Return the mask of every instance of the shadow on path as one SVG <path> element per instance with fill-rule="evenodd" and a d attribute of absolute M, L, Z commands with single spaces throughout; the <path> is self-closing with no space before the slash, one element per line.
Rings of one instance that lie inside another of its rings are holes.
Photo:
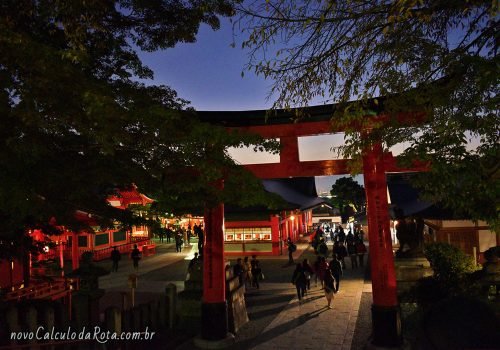
<path fill-rule="evenodd" d="M 322 313 L 329 310 L 326 306 L 322 308 L 312 312 L 301 315 L 298 317 L 282 324 L 274 328 L 270 329 L 265 332 L 260 334 L 257 338 L 249 339 L 245 341 L 241 342 L 235 344 L 231 349 L 249 349 L 263 343 L 265 343 L 274 338 L 294 329 L 295 328 L 317 317 Z"/>

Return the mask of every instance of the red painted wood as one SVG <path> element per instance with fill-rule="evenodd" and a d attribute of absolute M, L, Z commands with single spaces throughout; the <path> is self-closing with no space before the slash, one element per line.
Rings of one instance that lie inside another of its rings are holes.
<path fill-rule="evenodd" d="M 259 164 L 253 164 L 243 165 L 250 171 L 259 178 L 264 178 L 268 179 L 275 178 L 300 177 L 321 176 L 340 175 L 351 174 L 348 164 L 349 159 L 341 159 L 337 160 L 305 161 L 289 161 L 277 163 Z M 408 172 L 427 171 L 429 167 L 428 164 L 416 161 L 412 167 L 401 167 L 397 165 L 397 158 L 392 156 L 392 154 L 386 154 L 384 157 L 384 166 L 386 172 Z"/>
<path fill-rule="evenodd" d="M 271 225 L 272 237 L 273 245 L 272 252 L 273 250 L 273 255 L 278 255 L 279 253 L 280 240 L 279 225 L 279 216 L 271 216 Z"/>
<path fill-rule="evenodd" d="M 79 268 L 79 261 L 80 257 L 78 245 L 78 236 L 77 234 L 73 232 L 71 235 L 72 235 L 72 269 L 75 270 Z"/>
<path fill-rule="evenodd" d="M 256 227 L 272 227 L 272 225 L 271 216 L 270 220 L 262 221 L 264 220 L 258 221 L 237 221 L 225 222 L 225 227 L 228 228 L 235 228 Z"/>
<path fill-rule="evenodd" d="M 243 166 L 259 178 L 264 178 L 268 179 L 275 178 L 302 177 L 346 174 L 350 174 L 347 164 L 347 160 L 326 160 L 324 161 L 309 161 L 289 163 L 252 164 Z"/>
<path fill-rule="evenodd" d="M 373 304 L 379 306 L 394 306 L 398 305 L 397 297 L 396 282 L 390 227 L 390 220 L 388 212 L 387 185 L 381 144 L 376 144 L 363 157 L 364 180 L 367 203 L 367 211 L 369 238 L 371 273 L 373 292 Z"/>
<path fill-rule="evenodd" d="M 299 157 L 298 140 L 296 136 L 289 136 L 285 137 L 282 137 L 280 140 L 281 151 L 280 152 L 280 164 L 296 164 L 300 162 Z"/>
<path fill-rule="evenodd" d="M 205 242 L 203 250 L 203 303 L 220 303 L 225 302 L 225 273 L 224 250 L 224 205 L 220 204 L 212 208 L 205 209 L 204 222 L 205 234 L 204 236 Z"/>

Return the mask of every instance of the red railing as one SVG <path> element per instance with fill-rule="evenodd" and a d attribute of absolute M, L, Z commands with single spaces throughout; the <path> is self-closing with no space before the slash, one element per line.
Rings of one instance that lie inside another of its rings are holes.
<path fill-rule="evenodd" d="M 153 241 L 149 239 L 144 239 L 140 240 L 137 240 L 132 243 L 129 243 L 117 246 L 116 247 L 121 254 L 129 254 L 135 244 L 137 244 L 139 250 L 143 251 L 143 256 L 154 254 L 155 252 L 155 245 Z M 96 250 L 85 250 L 93 253 L 93 261 L 99 261 L 111 258 L 111 252 L 114 248 L 112 247 L 105 248 Z"/>
<path fill-rule="evenodd" d="M 68 296 L 71 291 L 78 288 L 78 279 L 69 280 L 64 278 L 55 278 L 51 281 L 37 282 L 35 281 L 30 287 L 22 288 L 6 293 L 3 298 L 4 301 L 15 300 L 19 301 L 26 299 L 45 299 L 56 300 Z"/>

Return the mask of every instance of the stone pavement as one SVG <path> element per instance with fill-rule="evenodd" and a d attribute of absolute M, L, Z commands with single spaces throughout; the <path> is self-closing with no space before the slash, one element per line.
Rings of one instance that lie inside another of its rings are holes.
<path fill-rule="evenodd" d="M 253 349 L 362 349 L 367 343 L 371 329 L 370 308 L 371 292 L 371 283 L 365 280 L 365 272 L 363 268 L 351 269 L 349 258 L 345 259 L 347 266 L 340 284 L 340 292 L 336 294 L 332 303 L 332 309 L 328 309 L 323 290 L 312 281 L 310 290 L 302 302 L 298 302 L 295 287 L 290 282 L 294 266 L 287 265 L 288 255 L 285 250 L 281 256 L 258 257 L 267 279 L 261 283 L 261 289 L 249 289 L 246 294 L 247 309 L 250 321 L 239 330 L 235 338 L 235 343 L 229 350 Z M 174 244 L 163 244 L 158 246 L 157 255 L 143 258 L 140 262 L 138 274 L 139 278 L 136 301 L 139 303 L 156 298 L 165 291 L 165 286 L 169 283 L 175 283 L 179 291 L 183 290 L 183 282 L 189 261 L 195 252 L 196 244 L 184 249 L 182 253 L 176 253 Z M 126 256 L 122 256 L 119 271 L 100 278 L 100 287 L 106 289 L 106 294 L 101 301 L 101 310 L 111 305 L 120 306 L 123 295 L 130 291 L 127 280 L 130 274 L 134 273 L 132 263 Z M 315 259 L 313 252 L 308 243 L 299 241 L 297 251 L 293 254 L 295 262 L 300 262 L 307 257 L 312 265 Z M 174 348 L 181 350 L 195 348 L 192 339 Z M 100 265 L 111 267 L 111 262 L 101 262 Z M 361 304 L 362 296 L 365 302 Z"/>
<path fill-rule="evenodd" d="M 335 295 L 331 310 L 327 308 L 324 292 L 317 287 L 311 289 L 303 301 L 299 302 L 295 297 L 263 332 L 259 337 L 256 345 L 251 349 L 291 349 L 295 348 L 308 349 L 350 349 L 357 320 L 363 285 L 363 278 L 348 278 L 341 281 L 341 291 Z M 295 287 L 291 286 L 292 292 L 295 292 Z"/>
<path fill-rule="evenodd" d="M 137 272 L 133 268 L 132 260 L 126 254 L 122 254 L 122 258 L 120 261 L 118 271 L 106 275 L 99 278 L 99 287 L 106 290 L 106 294 L 100 299 L 100 308 L 101 314 L 108 307 L 113 306 L 121 308 L 124 302 L 129 306 L 131 301 L 131 290 L 128 284 L 129 276 L 133 274 L 137 275 L 137 289 L 135 289 L 135 298 L 136 304 L 147 302 L 151 300 L 157 299 L 159 295 L 164 295 L 166 285 L 172 283 L 176 285 L 178 293 L 184 289 L 184 281 L 189 262 L 194 256 L 194 252 L 198 250 L 196 242 L 188 246 L 184 247 L 181 252 L 175 252 L 175 243 L 161 243 L 157 245 L 157 250 L 155 255 L 144 257 L 139 261 L 139 268 Z M 170 273 L 166 274 L 162 274 L 161 278 L 150 277 L 158 270 L 166 266 L 172 267 Z M 97 262 L 98 265 L 110 270 L 112 264 L 109 259 L 103 261 Z"/>
<path fill-rule="evenodd" d="M 371 332 L 371 321 L 369 308 L 371 304 L 371 283 L 365 280 L 365 272 L 364 268 L 350 269 L 350 260 L 346 259 L 347 266 L 340 284 L 340 291 L 336 294 L 332 303 L 332 309 L 328 309 L 324 291 L 312 281 L 311 289 L 303 300 L 299 302 L 296 293 L 295 286 L 290 283 L 293 266 L 280 273 L 285 275 L 283 283 L 276 283 L 262 282 L 260 290 L 252 289 L 248 290 L 246 294 L 247 309 L 250 321 L 239 330 L 235 338 L 235 343 L 229 350 L 253 349 L 257 350 L 302 349 L 363 349 L 367 343 Z M 298 262 L 307 257 L 312 265 L 314 255 L 307 243 L 299 243 L 297 251 L 294 255 L 294 260 Z M 264 270 L 268 261 L 278 259 L 288 261 L 288 255 L 276 257 L 259 257 Z M 181 350 L 193 349 L 194 345 L 191 340 L 177 348 Z M 363 304 L 365 308 L 361 314 L 360 309 L 362 296 L 368 301 Z M 365 315 L 360 319 L 359 314 Z M 356 341 L 352 342 L 355 335 Z"/>

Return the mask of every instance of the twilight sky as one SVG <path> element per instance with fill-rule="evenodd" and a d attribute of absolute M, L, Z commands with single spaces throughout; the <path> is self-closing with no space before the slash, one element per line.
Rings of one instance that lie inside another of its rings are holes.
<path fill-rule="evenodd" d="M 246 52 L 241 49 L 242 35 L 234 37 L 235 47 L 230 47 L 233 41 L 232 24 L 226 19 L 221 19 L 221 30 L 214 31 L 205 25 L 201 25 L 196 43 L 184 44 L 178 44 L 175 48 L 163 51 L 151 53 L 141 53 L 141 57 L 144 63 L 154 71 L 155 77 L 152 83 L 168 85 L 178 92 L 179 97 L 191 101 L 191 106 L 198 110 L 241 110 L 264 109 L 270 108 L 273 101 L 267 99 L 271 83 L 262 77 L 257 77 L 253 72 L 245 71 L 243 78 L 241 74 L 247 61 Z M 323 135 L 315 137 L 299 139 L 299 151 L 301 160 L 335 159 L 335 155 L 329 149 L 343 139 L 337 135 Z M 246 150 L 232 153 L 234 158 L 241 163 L 256 163 L 276 161 L 264 154 L 250 154 Z M 316 177 L 318 192 L 329 191 L 332 185 L 338 177 Z M 355 178 L 362 182 L 362 179 Z"/>
<path fill-rule="evenodd" d="M 188 44 L 178 44 L 175 48 L 160 52 L 140 54 L 144 63 L 152 69 L 155 73 L 154 83 L 169 85 L 178 92 L 179 96 L 190 101 L 192 106 L 198 110 L 238 110 L 265 109 L 271 107 L 271 101 L 266 101 L 266 97 L 269 90 L 270 82 L 264 80 L 264 78 L 255 76 L 252 72 L 245 72 L 244 78 L 240 75 L 247 60 L 246 54 L 241 48 L 241 38 L 236 37 L 234 49 L 230 46 L 233 40 L 231 23 L 226 19 L 221 19 L 221 30 L 214 31 L 205 25 L 201 26 L 197 38 L 197 42 Z"/>

